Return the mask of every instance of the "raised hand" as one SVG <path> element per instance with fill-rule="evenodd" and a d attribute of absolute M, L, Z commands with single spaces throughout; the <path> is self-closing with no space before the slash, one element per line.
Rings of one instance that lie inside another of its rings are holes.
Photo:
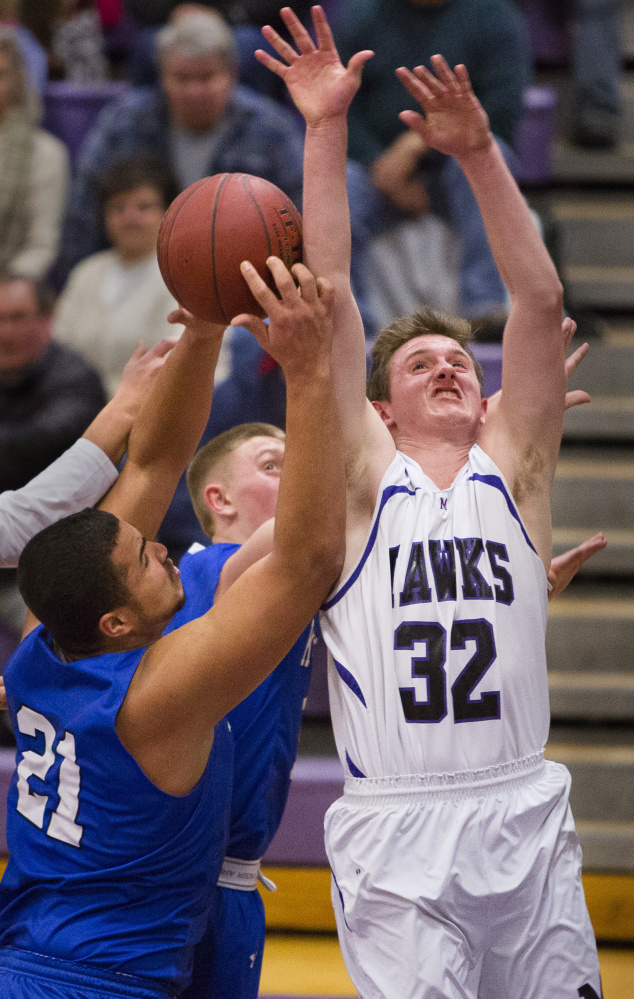
<path fill-rule="evenodd" d="M 280 298 L 265 283 L 252 265 L 246 261 L 241 264 L 241 272 L 254 297 L 271 320 L 269 326 L 254 315 L 242 314 L 232 319 L 232 325 L 246 327 L 257 338 L 263 349 L 279 363 L 287 378 L 304 373 L 309 379 L 322 363 L 329 367 L 333 333 L 334 289 L 330 283 L 320 278 L 315 279 L 311 272 L 302 264 L 293 265 L 292 275 L 278 257 L 270 257 L 266 263 L 275 281 Z"/>
<path fill-rule="evenodd" d="M 309 124 L 315 124 L 326 119 L 346 114 L 352 100 L 360 86 L 363 66 L 374 54 L 367 50 L 354 54 L 345 68 L 339 57 L 325 13 L 320 6 L 314 6 L 311 10 L 317 45 L 291 9 L 285 6 L 280 13 L 296 45 L 296 49 L 280 37 L 272 27 L 267 25 L 261 30 L 264 36 L 280 57 L 279 61 L 260 48 L 255 53 L 256 58 L 285 82 L 296 106 Z"/>
<path fill-rule="evenodd" d="M 399 117 L 411 129 L 419 134 L 426 144 L 442 153 L 454 156 L 458 161 L 473 153 L 490 149 L 493 139 L 487 115 L 473 92 L 465 65 L 458 65 L 453 72 L 441 55 L 434 55 L 431 60 L 436 76 L 423 66 L 416 67 L 413 72 L 403 67 L 396 70 L 396 74 L 411 95 L 420 103 L 425 115 L 412 111 L 402 111 Z"/>
<path fill-rule="evenodd" d="M 589 344 L 586 342 L 574 351 L 565 361 L 565 366 L 566 380 L 568 381 L 581 362 L 586 356 L 589 350 Z M 585 404 L 591 402 L 591 398 L 589 394 L 582 390 L 574 390 L 566 393 L 565 400 L 565 409 L 567 410 L 575 406 Z M 564 338 L 565 349 L 567 349 L 577 329 L 577 324 L 569 317 L 565 317 L 562 327 L 562 331 Z"/>
<path fill-rule="evenodd" d="M 549 594 L 549 600 L 555 599 L 568 585 L 572 579 L 586 561 L 595 554 L 606 547 L 607 541 L 604 535 L 601 531 L 585 541 L 580 545 L 552 559 L 548 575 L 548 580 L 552 587 Z"/>

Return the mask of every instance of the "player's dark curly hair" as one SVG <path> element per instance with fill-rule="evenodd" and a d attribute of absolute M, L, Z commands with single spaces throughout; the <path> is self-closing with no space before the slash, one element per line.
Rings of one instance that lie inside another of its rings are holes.
<path fill-rule="evenodd" d="M 129 602 L 129 592 L 124 580 L 113 565 L 112 556 L 119 534 L 120 522 L 113 514 L 93 509 L 85 509 L 45 528 L 28 542 L 19 560 L 17 578 L 18 587 L 29 609 L 48 629 L 59 646 L 65 653 L 92 655 L 100 650 L 99 621 L 103 614 Z"/>
<path fill-rule="evenodd" d="M 390 372 L 392 357 L 399 348 L 412 339 L 425 335 L 442 335 L 455 340 L 467 353 L 473 362 L 480 386 L 483 391 L 483 372 L 480 364 L 474 356 L 469 346 L 472 339 L 471 324 L 463 319 L 450 317 L 429 309 L 422 309 L 411 315 L 397 319 L 379 333 L 371 351 L 371 367 L 367 387 L 368 398 L 372 401 L 390 401 Z"/>

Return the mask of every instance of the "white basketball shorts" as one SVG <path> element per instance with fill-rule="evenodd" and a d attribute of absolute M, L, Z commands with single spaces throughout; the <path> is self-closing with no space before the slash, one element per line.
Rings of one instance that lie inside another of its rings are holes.
<path fill-rule="evenodd" d="M 581 853 L 568 800 L 570 776 L 566 768 L 536 756 L 472 773 L 385 778 L 347 778 L 343 797 L 333 804 L 326 815 L 326 845 L 333 872 L 332 894 L 341 946 L 348 973 L 363 999 L 600 999 L 601 987 L 596 944 L 586 907 L 581 879 Z"/>

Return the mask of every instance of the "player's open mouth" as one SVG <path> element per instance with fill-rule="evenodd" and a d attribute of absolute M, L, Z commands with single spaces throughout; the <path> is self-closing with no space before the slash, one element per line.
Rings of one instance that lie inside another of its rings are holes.
<path fill-rule="evenodd" d="M 442 389 L 438 390 L 434 393 L 435 397 L 448 398 L 458 399 L 460 396 L 457 390 L 449 389 Z"/>

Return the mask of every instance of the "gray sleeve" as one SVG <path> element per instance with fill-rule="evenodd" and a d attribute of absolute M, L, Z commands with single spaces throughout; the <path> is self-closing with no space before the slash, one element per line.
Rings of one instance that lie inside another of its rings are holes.
<path fill-rule="evenodd" d="M 46 469 L 19 490 L 12 491 L 8 490 L 0 494 L 0 567 L 15 567 L 22 550 L 28 541 L 42 529 L 66 516 L 97 503 L 117 478 L 117 470 L 100 448 L 82 437 Z"/>

